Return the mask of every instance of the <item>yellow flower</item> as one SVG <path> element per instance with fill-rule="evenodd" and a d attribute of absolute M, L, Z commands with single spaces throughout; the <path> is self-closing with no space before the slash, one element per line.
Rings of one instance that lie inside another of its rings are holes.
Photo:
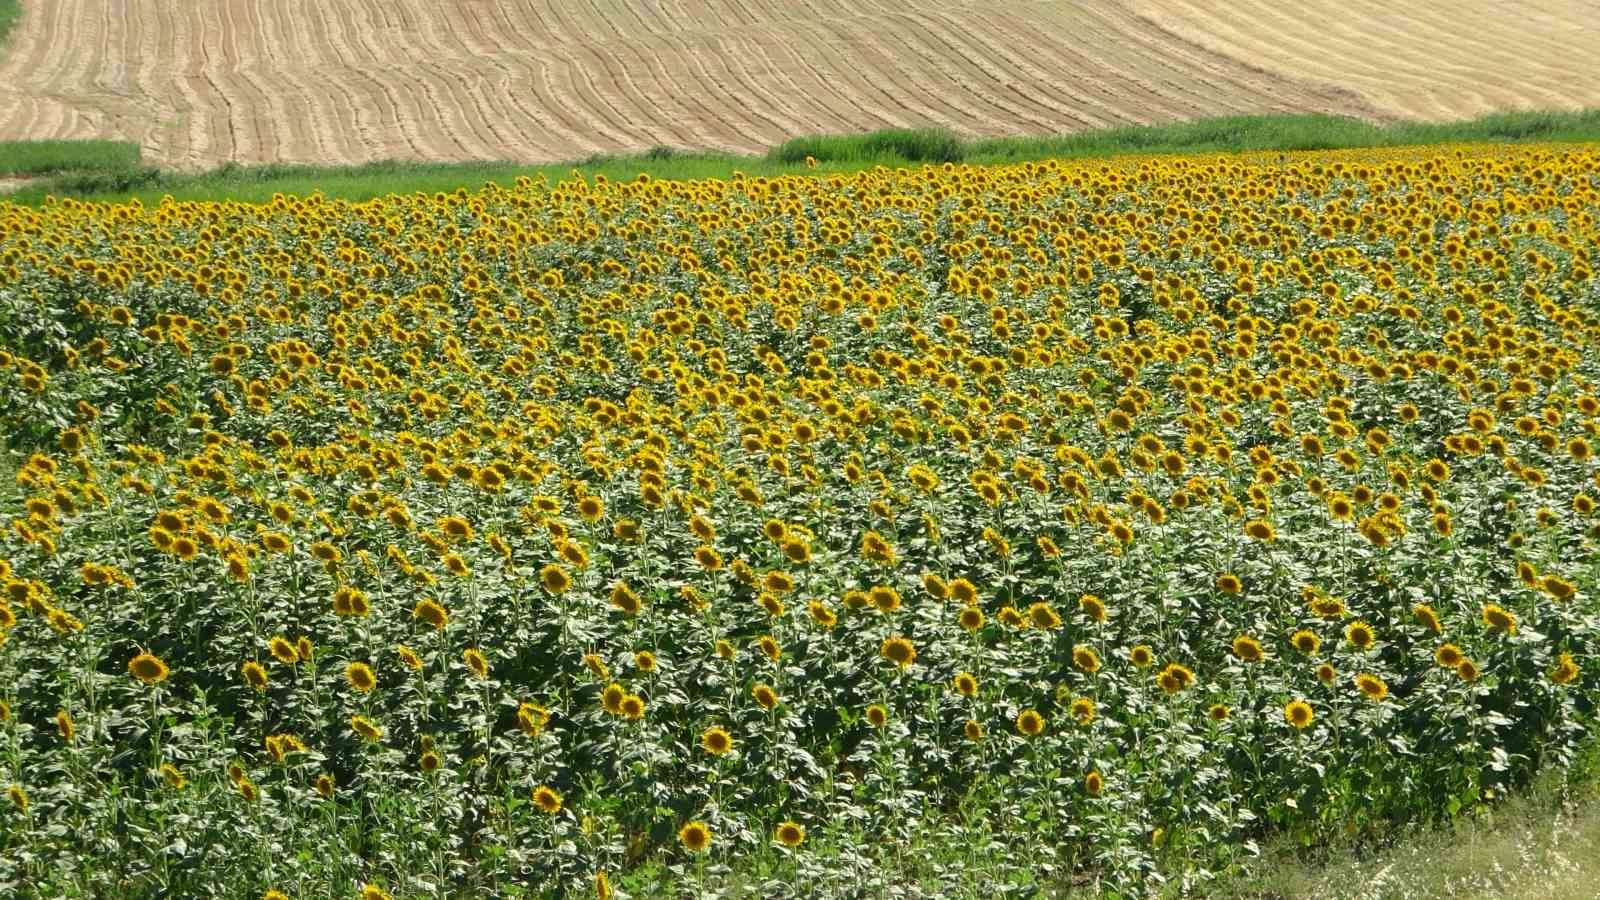
<path fill-rule="evenodd" d="M 437 629 L 441 630 L 447 625 L 449 616 L 447 610 L 434 600 L 424 598 L 415 605 L 412 612 L 413 618 L 423 622 Z"/>
<path fill-rule="evenodd" d="M 1570 652 L 1562 652 L 1558 657 L 1556 666 L 1552 670 L 1549 677 L 1552 682 L 1559 685 L 1566 685 L 1576 681 L 1581 671 Z"/>
<path fill-rule="evenodd" d="M 370 741 L 377 741 L 383 736 L 383 730 L 375 723 L 361 715 L 355 715 L 350 718 L 350 725 L 357 734 Z"/>
<path fill-rule="evenodd" d="M 952 686 L 957 693 L 967 697 L 975 696 L 979 687 L 977 679 L 970 673 L 964 671 L 957 674 L 952 680 Z"/>
<path fill-rule="evenodd" d="M 751 692 L 753 697 L 759 705 L 768 710 L 775 708 L 779 701 L 778 696 L 774 689 L 762 682 L 754 686 Z"/>
<path fill-rule="evenodd" d="M 1061 619 L 1054 609 L 1049 603 L 1041 601 L 1030 605 L 1027 611 L 1027 617 L 1034 627 L 1046 630 L 1052 630 L 1061 626 Z"/>
<path fill-rule="evenodd" d="M 142 652 L 131 659 L 128 665 L 129 672 L 134 678 L 147 685 L 153 685 L 159 683 L 167 678 L 169 674 L 168 666 L 159 658 L 147 652 Z"/>
<path fill-rule="evenodd" d="M 719 756 L 728 752 L 733 748 L 733 739 L 727 731 L 719 726 L 715 726 L 702 733 L 701 744 L 709 753 Z"/>
<path fill-rule="evenodd" d="M 284 636 L 278 635 L 268 640 L 268 647 L 270 654 L 283 663 L 292 664 L 298 661 L 298 655 L 294 646 Z"/>
<path fill-rule="evenodd" d="M 1239 636 L 1234 639 L 1231 649 L 1235 657 L 1245 662 L 1256 663 L 1264 660 L 1265 654 L 1262 645 L 1255 638 L 1248 636 Z"/>
<path fill-rule="evenodd" d="M 365 662 L 352 662 L 346 667 L 345 676 L 351 687 L 360 692 L 366 692 L 372 690 L 377 684 L 376 676 L 370 667 Z"/>
<path fill-rule="evenodd" d="M 548 592 L 555 594 L 561 594 L 565 592 L 571 587 L 572 581 L 570 574 L 561 566 L 555 563 L 549 563 L 540 570 L 540 581 Z"/>
<path fill-rule="evenodd" d="M 787 847 L 797 847 L 805 840 L 805 828 L 791 821 L 785 821 L 779 825 L 775 831 L 775 839 Z"/>
<path fill-rule="evenodd" d="M 543 812 L 553 815 L 561 811 L 562 805 L 562 797 L 558 792 L 546 785 L 541 785 L 533 790 L 532 797 L 534 804 Z"/>
<path fill-rule="evenodd" d="M 1285 720 L 1291 725 L 1299 729 L 1303 729 L 1309 726 L 1314 718 L 1314 712 L 1310 704 L 1303 700 L 1297 699 L 1286 704 L 1284 711 Z"/>
<path fill-rule="evenodd" d="M 1084 779 L 1084 789 L 1087 794 L 1092 797 L 1097 797 L 1102 794 L 1104 787 L 1104 778 L 1098 770 L 1088 772 Z"/>
<path fill-rule="evenodd" d="M 1098 672 L 1101 667 L 1101 661 L 1098 655 L 1091 647 L 1079 645 L 1073 648 L 1072 659 L 1075 666 L 1082 671 L 1091 674 Z"/>
<path fill-rule="evenodd" d="M 264 691 L 269 681 L 265 668 L 255 661 L 248 661 L 241 666 L 241 674 L 247 684 L 258 691 Z"/>
<path fill-rule="evenodd" d="M 1366 673 L 1362 673 L 1355 676 L 1354 681 L 1357 687 L 1366 698 L 1372 701 L 1380 701 L 1388 695 L 1388 686 L 1382 679 L 1374 675 Z"/>
<path fill-rule="evenodd" d="M 1018 733 L 1027 737 L 1037 736 L 1044 730 L 1045 720 L 1037 711 L 1030 709 L 1025 709 L 1020 712 L 1015 721 L 1015 726 Z"/>
<path fill-rule="evenodd" d="M 1179 692 L 1194 684 L 1194 673 L 1184 665 L 1174 663 L 1167 666 L 1157 674 L 1156 679 L 1159 686 L 1166 692 L 1170 694 Z"/>
<path fill-rule="evenodd" d="M 910 666 L 915 660 L 917 653 L 915 648 L 910 641 L 902 637 L 891 637 L 883 642 L 880 649 L 881 656 L 903 669 Z"/>
<path fill-rule="evenodd" d="M 1483 623 L 1493 630 L 1502 632 L 1509 635 L 1515 635 L 1517 631 L 1518 620 L 1514 613 L 1496 604 L 1490 603 L 1482 607 L 1481 615 Z"/>
<path fill-rule="evenodd" d="M 678 835 L 679 841 L 687 850 L 697 853 L 706 850 L 710 844 L 712 839 L 711 831 L 705 824 L 698 821 L 691 821 L 680 828 Z"/>

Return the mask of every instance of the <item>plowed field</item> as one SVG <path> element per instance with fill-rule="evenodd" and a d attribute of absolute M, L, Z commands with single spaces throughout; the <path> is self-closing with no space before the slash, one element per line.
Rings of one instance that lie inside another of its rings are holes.
<path fill-rule="evenodd" d="M 387 158 L 556 160 L 666 146 L 756 152 L 797 134 L 940 125 L 971 135 L 1057 132 L 1238 113 L 1305 111 L 1445 120 L 1496 109 L 1577 107 L 1600 104 L 1600 37 L 1574 0 L 1536 0 L 1516 8 L 1483 0 L 1399 8 L 1372 0 L 1317 0 L 1288 6 L 1253 0 L 1224 14 L 1191 0 L 1085 0 L 1071 3 L 925 0 L 587 0 L 583 2 L 384 0 L 169 3 L 162 0 L 55 0 L 28 3 L 0 65 L 0 138 L 118 138 L 139 141 L 148 159 L 167 166 L 202 167 L 225 161 L 343 163 Z"/>

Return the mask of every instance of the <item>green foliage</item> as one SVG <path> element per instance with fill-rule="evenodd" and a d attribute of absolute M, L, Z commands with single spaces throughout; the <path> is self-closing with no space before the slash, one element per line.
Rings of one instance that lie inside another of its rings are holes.
<path fill-rule="evenodd" d="M 4 51 L 11 30 L 21 16 L 21 0 L 0 0 L 0 51 Z"/>
<path fill-rule="evenodd" d="M 105 173 L 103 181 L 92 182 L 98 188 L 119 191 L 129 190 L 148 182 L 129 179 L 127 173 L 135 171 L 140 158 L 140 150 L 136 144 L 116 141 L 67 140 L 41 141 L 0 141 L 0 175 L 45 175 L 64 172 L 86 172 Z M 69 187 L 75 183 L 68 180 L 61 183 Z"/>
<path fill-rule="evenodd" d="M 809 157 L 819 162 L 888 164 L 960 162 L 968 157 L 968 149 L 958 137 L 949 131 L 940 129 L 893 129 L 860 134 L 802 137 L 789 140 L 773 150 L 767 159 L 788 164 L 801 164 Z"/>
<path fill-rule="evenodd" d="M 1487 142 L 1589 142 L 1600 140 L 1600 110 L 1576 112 L 1525 112 L 1498 114 L 1460 123 L 1395 123 L 1381 126 L 1347 118 L 1319 115 L 1281 115 L 1226 117 L 1170 125 L 1134 126 L 1054 136 L 965 139 L 937 129 L 883 131 L 864 134 L 796 138 L 757 158 L 658 146 L 638 156 L 597 155 L 575 162 L 534 166 L 508 162 L 431 163 L 384 161 L 357 166 L 259 165 L 228 164 L 206 173 L 183 173 L 136 166 L 125 148 L 89 165 L 57 164 L 46 154 L 35 166 L 89 170 L 31 185 L 8 196 L 9 201 L 37 206 L 52 196 L 107 202 L 135 198 L 150 206 L 169 196 L 180 201 L 225 200 L 262 204 L 281 194 L 364 200 L 400 194 L 475 191 L 487 183 L 508 185 L 521 175 L 555 183 L 574 174 L 628 181 L 642 174 L 667 181 L 724 178 L 738 172 L 753 176 L 860 171 L 871 167 L 945 163 L 994 164 L 1058 158 L 1095 158 L 1138 154 L 1279 151 Z M 816 170 L 805 167 L 807 155 L 819 162 Z M 67 146 L 65 160 L 82 151 Z"/>

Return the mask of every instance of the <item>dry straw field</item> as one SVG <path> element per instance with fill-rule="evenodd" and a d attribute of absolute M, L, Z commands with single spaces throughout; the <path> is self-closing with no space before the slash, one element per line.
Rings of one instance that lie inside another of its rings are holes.
<path fill-rule="evenodd" d="M 119 138 L 139 142 L 148 160 L 164 166 L 205 167 L 225 161 L 347 163 L 387 158 L 549 161 L 644 150 L 654 145 L 755 152 L 798 134 L 937 125 L 975 135 L 1036 134 L 1244 113 L 1318 111 L 1366 118 L 1448 120 L 1501 109 L 1582 107 L 1600 104 L 1600 32 L 1585 26 L 1580 0 L 1540 0 L 1519 4 L 1515 18 L 1491 0 L 1422 5 L 1398 12 L 1378 0 L 1312 0 L 1290 6 L 1256 0 L 1225 15 L 1185 0 L 1079 0 L 1072 2 L 905 0 L 588 0 L 584 2 L 388 0 L 167 3 L 160 0 L 60 0 L 27 4 L 0 67 L 0 138 Z"/>

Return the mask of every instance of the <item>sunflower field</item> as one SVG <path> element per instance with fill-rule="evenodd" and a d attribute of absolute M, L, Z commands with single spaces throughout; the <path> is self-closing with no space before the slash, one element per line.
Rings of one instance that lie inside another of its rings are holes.
<path fill-rule="evenodd" d="M 1600 351 L 1600 155 L 1587 149 L 1463 147 L 912 168 L 812 177 L 543 182 L 352 203 L 311 195 L 267 203 L 0 204 L 0 826 L 0 889 L 9 895 L 314 897 L 985 894 L 1088 887 L 1124 897 L 1188 888 L 1245 864 L 1264 837 L 1314 843 L 1452 817 L 1586 750 L 1600 697 Z M 953 847 L 912 886 L 906 847 Z"/>

